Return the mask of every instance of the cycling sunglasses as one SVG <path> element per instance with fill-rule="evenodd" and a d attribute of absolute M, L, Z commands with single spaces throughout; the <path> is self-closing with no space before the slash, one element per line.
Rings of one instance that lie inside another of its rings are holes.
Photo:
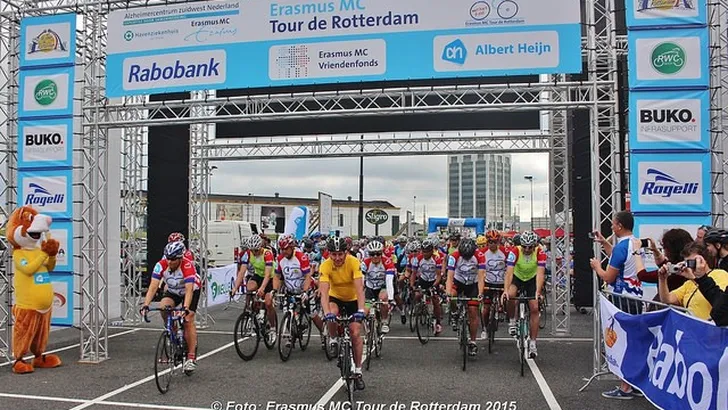
<path fill-rule="evenodd" d="M 370 251 L 369 256 L 373 257 L 382 256 L 382 252 L 371 252 Z"/>
<path fill-rule="evenodd" d="M 498 242 L 499 241 L 489 240 L 486 242 L 489 244 L 497 244 Z"/>

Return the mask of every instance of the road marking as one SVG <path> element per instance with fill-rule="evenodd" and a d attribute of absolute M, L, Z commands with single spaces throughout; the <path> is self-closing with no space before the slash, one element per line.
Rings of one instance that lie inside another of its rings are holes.
<path fill-rule="evenodd" d="M 201 408 L 180 406 L 160 405 L 141 403 L 113 402 L 103 401 L 94 404 L 121 407 L 143 408 L 154 409 L 185 410 L 209 410 L 209 407 Z M 82 404 L 91 402 L 92 400 L 57 397 L 33 395 L 28 395 L 4 393 L 0 393 L 0 397 L 33 400 L 59 402 L 74 403 L 78 403 Z"/>
<path fill-rule="evenodd" d="M 593 342 L 593 338 L 568 338 L 549 337 L 545 338 L 538 338 L 538 342 Z M 384 340 L 418 340 L 418 337 L 414 336 L 385 336 Z M 435 337 L 431 337 L 429 341 L 458 341 L 457 337 L 446 337 L 439 336 Z M 512 341 L 515 340 L 511 337 L 498 337 L 494 339 L 497 341 Z M 487 339 L 478 338 L 477 341 L 486 341 Z"/>
<path fill-rule="evenodd" d="M 332 386 L 318 401 L 314 406 L 314 408 L 324 408 L 324 405 L 329 402 L 338 391 L 341 387 L 345 385 L 344 380 L 340 377 Z"/>
<path fill-rule="evenodd" d="M 529 358 L 527 362 L 531 371 L 535 378 L 543 395 L 546 400 L 550 410 L 562 410 L 546 381 L 539 369 L 534 360 Z"/>
<path fill-rule="evenodd" d="M 233 336 L 234 332 L 232 331 L 224 331 L 206 330 L 202 330 L 198 329 L 197 332 L 199 334 L 225 335 Z M 133 329 L 137 330 L 150 331 L 159 332 L 161 328 L 145 327 L 126 327 L 120 326 L 122 327 L 116 326 L 118 327 L 108 327 L 115 329 Z"/>
<path fill-rule="evenodd" d="M 131 389 L 155 379 L 155 375 L 153 373 L 152 375 L 112 391 L 87 402 L 73 408 L 70 410 L 82 410 L 95 404 L 99 404 L 109 398 L 117 395 Z M 234 346 L 235 341 L 229 343 L 209 352 L 199 356 L 197 360 L 202 360 L 215 354 Z M 160 375 L 164 375 L 171 371 L 167 369 L 159 373 Z"/>
<path fill-rule="evenodd" d="M 59 348 L 45 352 L 45 354 L 51 354 L 72 349 L 76 348 L 80 346 L 80 344 L 75 344 L 73 345 Z M 120 336 L 126 335 L 127 334 L 134 333 L 139 329 L 132 329 L 127 331 L 118 333 L 108 336 L 108 339 L 114 338 Z M 8 366 L 9 365 L 14 364 L 15 360 L 10 362 L 7 362 L 0 364 L 0 367 Z M 30 360 L 34 358 L 33 354 L 22 358 L 25 360 Z"/>

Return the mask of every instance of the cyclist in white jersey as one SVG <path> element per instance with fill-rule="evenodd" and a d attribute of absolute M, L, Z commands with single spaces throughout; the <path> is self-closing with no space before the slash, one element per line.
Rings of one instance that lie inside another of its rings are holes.
<path fill-rule="evenodd" d="M 481 250 L 485 260 L 485 286 L 490 289 L 503 289 L 504 285 L 506 269 L 506 250 L 501 244 L 501 234 L 496 230 L 491 230 L 486 233 L 485 237 L 487 246 L 486 250 Z M 482 313 L 483 317 L 483 323 L 487 324 L 490 311 L 490 306 L 493 300 L 500 297 L 500 292 L 496 290 L 487 290 L 484 296 L 484 305 Z M 484 328 L 482 336 L 483 340 L 487 338 L 487 333 Z"/>
<path fill-rule="evenodd" d="M 413 288 L 420 288 L 424 290 L 433 289 L 432 300 L 433 308 L 436 319 L 436 326 L 435 335 L 441 334 L 442 330 L 441 319 L 442 319 L 440 299 L 437 292 L 442 281 L 441 271 L 442 257 L 439 252 L 434 252 L 440 242 L 436 238 L 424 240 L 422 244 L 422 250 L 412 262 L 412 266 L 413 274 L 410 278 L 410 283 Z M 415 292 L 415 303 L 419 302 L 422 296 L 421 292 Z"/>
<path fill-rule="evenodd" d="M 387 323 L 389 316 L 389 307 L 394 304 L 394 280 L 396 272 L 396 267 L 389 258 L 383 256 L 384 245 L 377 241 L 372 241 L 367 245 L 370 256 L 361 262 L 361 270 L 365 280 L 365 299 L 367 303 L 365 314 L 369 315 L 369 301 L 373 301 L 389 302 L 381 307 L 382 331 L 383 334 L 389 333 L 390 329 Z"/>

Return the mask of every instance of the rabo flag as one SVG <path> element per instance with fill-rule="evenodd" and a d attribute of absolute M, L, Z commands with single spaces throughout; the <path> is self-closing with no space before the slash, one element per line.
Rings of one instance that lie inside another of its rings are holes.
<path fill-rule="evenodd" d="M 637 315 L 632 315 L 621 312 L 604 296 L 600 295 L 601 326 L 604 338 L 606 359 L 612 372 L 632 385 L 640 389 L 656 407 L 666 410 L 689 409 L 712 410 L 728 410 L 728 328 L 720 328 L 707 321 L 703 321 L 669 309 Z"/>
<path fill-rule="evenodd" d="M 298 241 L 308 235 L 309 215 L 308 208 L 304 206 L 296 206 L 290 213 L 285 226 L 284 233 L 293 235 Z"/>

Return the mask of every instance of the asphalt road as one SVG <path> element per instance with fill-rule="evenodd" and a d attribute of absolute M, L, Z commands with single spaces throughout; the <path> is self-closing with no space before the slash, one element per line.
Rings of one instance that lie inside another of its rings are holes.
<path fill-rule="evenodd" d="M 52 410 L 57 409 L 171 409 L 292 410 L 483 410 L 538 409 L 654 409 L 645 399 L 618 401 L 603 399 L 599 394 L 617 384 L 615 380 L 595 381 L 583 394 L 577 391 L 592 373 L 592 316 L 572 312 L 572 335 L 567 338 L 552 338 L 548 331 L 550 324 L 542 332 L 538 346 L 539 357 L 530 363 L 524 377 L 520 377 L 517 350 L 502 326 L 493 354 L 482 343 L 478 358 L 469 361 L 466 373 L 461 370 L 459 352 L 454 333 L 449 329 L 426 345 L 421 345 L 409 328 L 394 320 L 391 332 L 385 341 L 381 358 L 373 358 L 370 370 L 363 373 L 367 389 L 355 393 L 355 400 L 363 402 L 350 408 L 340 405 L 346 398 L 345 388 L 341 388 L 335 361 L 326 361 L 316 330 L 312 335 L 310 346 L 306 351 L 295 350 L 287 363 L 281 361 L 276 350 L 266 350 L 262 343 L 253 361 L 245 362 L 237 356 L 232 339 L 232 327 L 240 311 L 234 308 L 223 311 L 220 307 L 209 310 L 215 323 L 200 332 L 198 370 L 190 377 L 179 375 L 172 380 L 169 393 L 161 395 L 154 384 L 153 357 L 161 323 L 157 316 L 150 325 L 110 329 L 109 347 L 110 359 L 99 364 L 78 363 L 78 336 L 73 330 L 53 331 L 51 349 L 66 349 L 58 352 L 65 364 L 58 369 L 39 369 L 28 375 L 13 375 L 6 364 L 0 368 L 0 409 Z"/>

